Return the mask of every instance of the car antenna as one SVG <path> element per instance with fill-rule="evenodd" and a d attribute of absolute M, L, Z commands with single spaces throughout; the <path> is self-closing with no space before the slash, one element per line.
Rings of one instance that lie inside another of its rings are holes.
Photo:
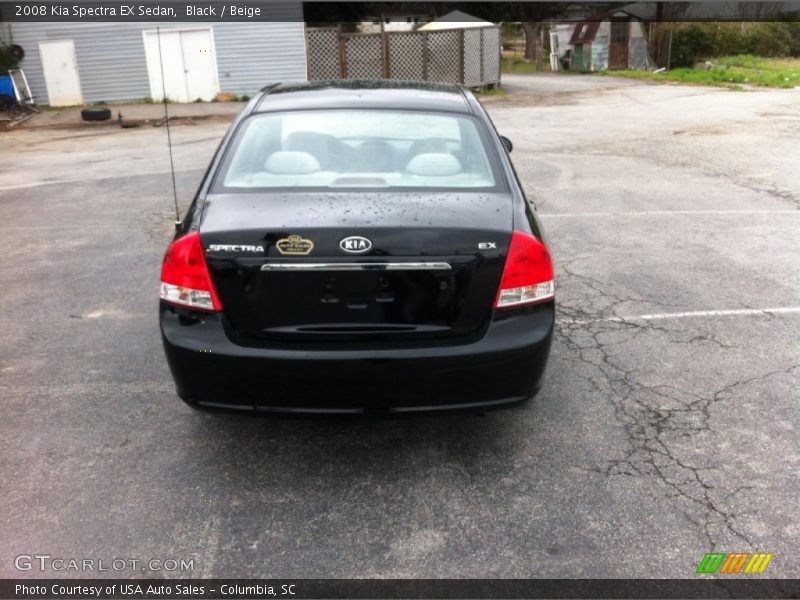
<path fill-rule="evenodd" d="M 160 31 L 160 27 L 157 27 L 158 50 L 161 75 L 163 104 L 164 108 L 164 121 L 166 125 L 169 153 L 172 184 L 176 218 L 175 225 L 176 231 L 181 224 L 180 213 L 179 213 L 175 174 L 171 141 L 170 120 L 168 112 L 168 105 L 165 87 L 165 78 L 163 64 Z"/>

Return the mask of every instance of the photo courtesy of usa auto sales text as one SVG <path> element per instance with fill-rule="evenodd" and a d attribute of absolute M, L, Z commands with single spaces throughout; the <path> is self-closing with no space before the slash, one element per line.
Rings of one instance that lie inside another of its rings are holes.
<path fill-rule="evenodd" d="M 218 589 L 204 585 L 184 585 L 180 584 L 164 585 L 151 585 L 129 584 L 92 585 L 68 584 L 37 585 L 15 584 L 15 596 L 27 598 L 46 597 L 70 597 L 79 596 L 83 597 L 132 596 L 139 596 L 168 597 L 172 596 L 201 597 L 207 594 L 217 594 L 230 597 L 253 595 L 264 597 L 291 597 L 297 594 L 297 586 L 293 584 L 270 585 L 258 584 L 249 585 L 227 584 L 220 585 Z"/>

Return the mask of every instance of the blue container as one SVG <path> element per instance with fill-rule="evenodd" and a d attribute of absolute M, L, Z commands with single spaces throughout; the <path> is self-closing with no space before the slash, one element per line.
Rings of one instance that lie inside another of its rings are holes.
<path fill-rule="evenodd" d="M 0 94 L 4 94 L 15 98 L 14 88 L 10 75 L 0 75 Z"/>

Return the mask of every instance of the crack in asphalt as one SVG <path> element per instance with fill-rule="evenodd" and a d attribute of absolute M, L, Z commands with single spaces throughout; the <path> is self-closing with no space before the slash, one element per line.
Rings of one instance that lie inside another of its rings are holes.
<path fill-rule="evenodd" d="M 725 350 L 736 347 L 708 333 L 696 334 L 684 339 L 676 337 L 676 332 L 650 321 L 638 322 L 620 317 L 616 312 L 617 307 L 627 302 L 642 302 L 643 299 L 610 294 L 597 279 L 575 272 L 570 265 L 575 259 L 559 266 L 568 283 L 578 283 L 589 291 L 592 298 L 591 306 L 601 308 L 587 309 L 585 298 L 579 305 L 561 299 L 557 310 L 556 339 L 579 360 L 591 369 L 585 380 L 602 396 L 611 402 L 615 418 L 622 426 L 627 436 L 628 447 L 622 458 L 607 460 L 605 465 L 585 469 L 606 476 L 652 477 L 668 489 L 670 496 L 684 500 L 700 511 L 699 517 L 688 510 L 682 511 L 687 520 L 700 528 L 712 550 L 717 546 L 713 529 L 718 524 L 756 550 L 756 544 L 733 523 L 738 513 L 722 505 L 751 486 L 740 486 L 727 492 L 711 483 L 706 473 L 718 467 L 697 465 L 679 457 L 669 443 L 669 437 L 685 438 L 712 431 L 710 409 L 715 404 L 731 398 L 737 389 L 780 375 L 792 373 L 800 364 L 736 380 L 706 396 L 671 384 L 647 385 L 637 378 L 637 369 L 628 367 L 612 357 L 609 347 L 628 343 L 644 333 L 658 332 L 667 336 L 670 343 L 689 345 L 710 344 Z M 601 316 L 609 313 L 615 316 L 610 319 Z M 776 317 L 765 312 L 769 319 Z"/>
<path fill-rule="evenodd" d="M 711 178 L 724 180 L 737 187 L 781 201 L 788 202 L 796 209 L 800 209 L 800 193 L 793 189 L 780 186 L 774 182 L 769 182 L 751 177 L 738 170 L 712 163 L 708 160 L 702 160 L 696 156 L 664 154 L 663 132 L 652 135 L 633 137 L 607 144 L 601 144 L 596 147 L 588 147 L 584 144 L 566 144 L 544 149 L 543 154 L 588 155 L 616 158 L 625 157 L 646 162 L 658 167 L 680 168 L 686 173 Z"/>

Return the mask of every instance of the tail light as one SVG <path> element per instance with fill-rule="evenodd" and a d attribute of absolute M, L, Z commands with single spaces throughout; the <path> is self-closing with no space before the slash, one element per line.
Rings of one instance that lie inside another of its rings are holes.
<path fill-rule="evenodd" d="M 205 259 L 199 235 L 196 231 L 175 240 L 168 248 L 162 264 L 160 298 L 170 303 L 191 308 L 212 311 L 222 311 L 222 305 L 211 280 Z"/>
<path fill-rule="evenodd" d="M 548 250 L 544 243 L 532 235 L 519 231 L 514 231 L 512 237 L 500 287 L 494 308 L 503 308 L 536 303 L 550 300 L 554 298 L 554 273 L 551 258 Z"/>

